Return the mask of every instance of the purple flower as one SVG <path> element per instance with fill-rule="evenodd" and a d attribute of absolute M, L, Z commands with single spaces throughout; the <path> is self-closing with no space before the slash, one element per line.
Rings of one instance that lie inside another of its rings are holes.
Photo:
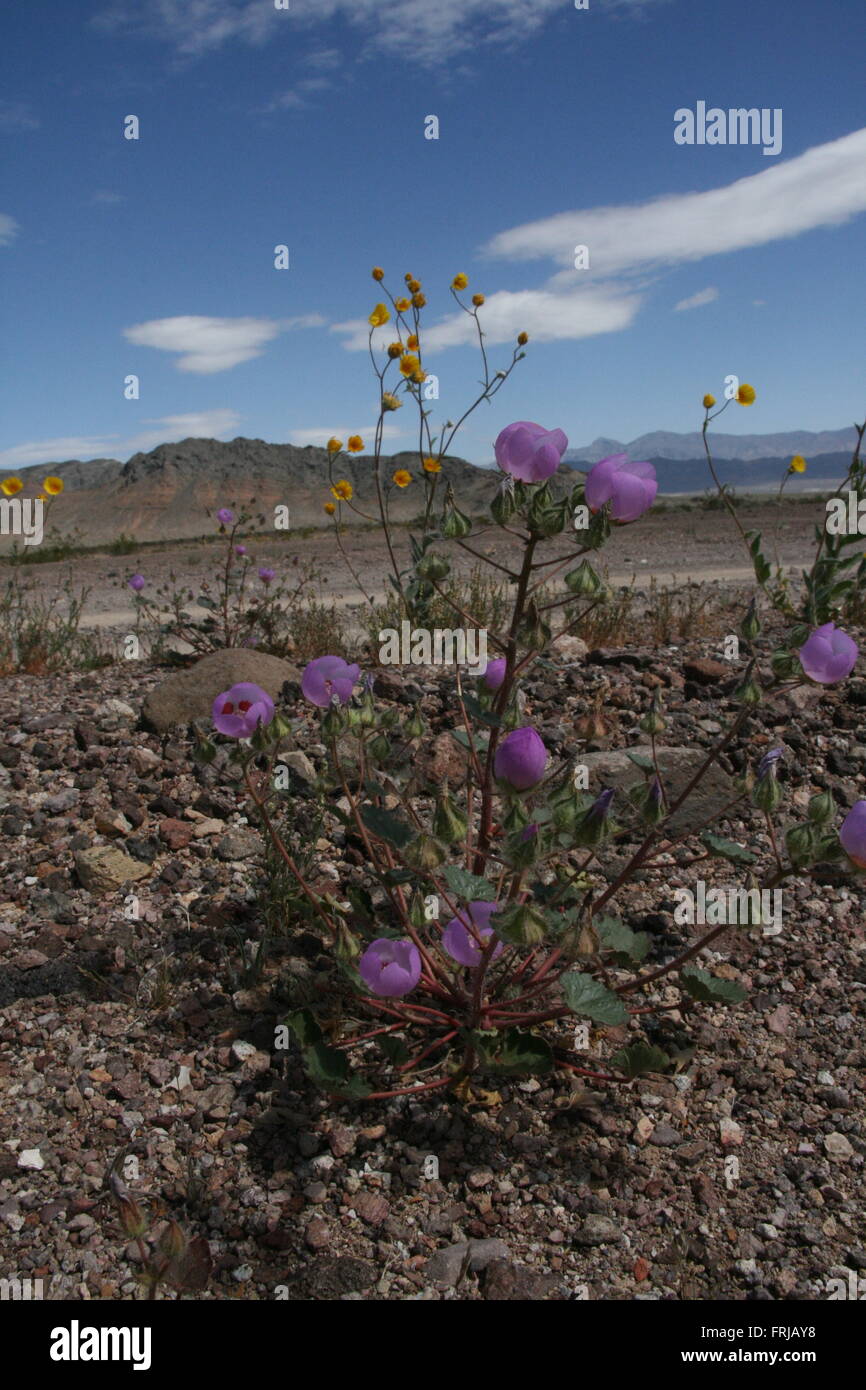
<path fill-rule="evenodd" d="M 771 773 L 775 776 L 776 772 L 776 763 L 784 754 L 784 749 L 780 747 L 765 753 L 759 763 L 757 771 L 758 778 L 761 779 Z"/>
<path fill-rule="evenodd" d="M 859 800 L 854 805 L 844 820 L 839 833 L 840 843 L 851 861 L 860 868 L 866 869 L 866 800 Z"/>
<path fill-rule="evenodd" d="M 141 574 L 136 573 L 127 581 L 129 587 L 138 594 L 145 586 L 147 581 Z"/>
<path fill-rule="evenodd" d="M 247 548 L 244 544 L 239 544 L 234 547 L 235 554 L 241 557 L 247 555 Z"/>
<path fill-rule="evenodd" d="M 528 726 L 515 730 L 509 734 L 497 748 L 494 761 L 494 770 L 496 777 L 506 782 L 515 790 L 524 791 L 535 785 L 543 775 L 547 759 L 547 749 L 535 730 Z"/>
<path fill-rule="evenodd" d="M 833 684 L 846 678 L 851 672 L 858 658 L 858 647 L 851 637 L 831 621 L 814 630 L 799 651 L 799 660 L 806 675 L 813 681 L 823 684 Z"/>
<path fill-rule="evenodd" d="M 587 813 L 588 817 L 595 819 L 606 819 L 611 803 L 615 794 L 615 789 L 608 788 L 603 790 L 591 805 Z"/>
<path fill-rule="evenodd" d="M 372 993 L 381 996 L 392 997 L 405 995 L 415 988 L 420 978 L 422 966 L 420 953 L 411 940 L 405 938 L 397 940 L 381 938 L 376 940 L 364 951 L 358 963 L 359 974 Z"/>
<path fill-rule="evenodd" d="M 532 422 L 520 421 L 505 427 L 497 437 L 494 447 L 497 464 L 502 471 L 525 483 L 536 483 L 544 481 L 556 472 L 569 440 L 560 428 L 550 431 Z"/>
<path fill-rule="evenodd" d="M 490 691 L 495 691 L 499 689 L 503 682 L 507 663 L 505 658 L 492 660 L 488 662 L 483 678 L 484 684 Z"/>
<path fill-rule="evenodd" d="M 275 711 L 272 699 L 264 690 L 255 684 L 242 682 L 217 696 L 212 705 L 212 716 L 215 726 L 219 732 L 233 738 L 249 738 L 254 734 L 259 724 L 268 724 L 273 719 Z"/>
<path fill-rule="evenodd" d="M 627 454 L 622 453 L 600 460 L 588 473 L 585 485 L 585 496 L 587 504 L 593 512 L 598 512 L 606 503 L 611 502 L 611 518 L 616 521 L 630 522 L 635 520 L 651 507 L 656 495 L 658 485 L 655 470 L 651 463 L 644 461 L 629 461 Z"/>
<path fill-rule="evenodd" d="M 234 513 L 228 508 L 221 508 L 217 513 L 217 518 L 221 525 L 226 526 L 230 525 L 234 519 Z"/>
<path fill-rule="evenodd" d="M 351 698 L 354 686 L 360 676 L 360 667 L 356 664 L 347 664 L 341 657 L 326 655 L 310 662 L 305 669 L 302 678 L 301 686 L 304 697 L 318 707 L 325 708 L 329 706 L 333 695 L 337 695 L 341 704 L 345 706 Z"/>
<path fill-rule="evenodd" d="M 447 953 L 462 966 L 475 967 L 481 962 L 481 950 L 476 939 L 476 935 L 486 943 L 494 933 L 489 923 L 492 915 L 499 907 L 497 902 L 480 901 L 469 904 L 467 912 L 452 919 L 443 931 L 442 944 Z M 503 943 L 499 940 L 489 959 L 496 959 L 503 951 Z M 475 937 L 469 929 L 470 921 L 475 930 Z"/>
<path fill-rule="evenodd" d="M 275 571 L 267 567 L 258 569 L 258 576 L 262 582 L 266 585 L 270 584 L 275 577 Z"/>

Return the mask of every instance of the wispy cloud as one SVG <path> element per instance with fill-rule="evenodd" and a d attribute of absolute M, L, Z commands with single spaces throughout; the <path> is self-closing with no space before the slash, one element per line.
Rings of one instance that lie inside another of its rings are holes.
<path fill-rule="evenodd" d="M 14 218 L 5 214 L 0 214 L 0 246 L 6 245 L 14 239 L 19 229 L 19 225 Z"/>
<path fill-rule="evenodd" d="M 674 306 L 674 311 L 683 311 L 701 307 L 713 302 L 719 298 L 719 290 L 714 287 L 710 287 L 697 292 L 691 296 L 681 300 Z"/>
<path fill-rule="evenodd" d="M 39 129 L 41 123 L 27 103 L 15 101 L 3 100 L 0 104 L 0 130 L 11 132 Z"/>
<path fill-rule="evenodd" d="M 134 7 L 115 0 L 95 16 L 93 23 L 106 30 L 136 32 L 168 41 L 182 57 L 197 57 L 235 40 L 257 45 L 278 36 L 281 28 L 295 36 L 300 26 L 310 29 L 339 17 L 364 33 L 372 48 L 407 55 L 426 64 L 440 63 L 462 52 L 471 52 L 481 43 L 506 45 L 528 38 L 564 7 L 564 0 L 434 0 L 393 0 L 385 6 L 381 0 L 292 0 L 291 9 L 276 11 L 272 0 L 140 0 Z M 594 7 L 639 15 L 666 2 L 663 0 L 592 0 Z M 318 50 L 320 67 L 326 62 L 321 55 L 334 52 L 330 49 Z"/>
<path fill-rule="evenodd" d="M 140 323 L 124 330 L 124 337 L 133 344 L 178 354 L 177 368 L 181 371 L 199 374 L 211 374 L 227 370 L 261 355 L 263 346 L 279 335 L 280 325 L 272 320 L 251 317 L 223 318 L 200 316 L 179 316 Z"/>
<path fill-rule="evenodd" d="M 485 250 L 493 256 L 517 260 L 548 259 L 561 266 L 573 266 L 574 246 L 583 243 L 590 248 L 592 274 L 608 275 L 693 261 L 793 237 L 815 228 L 839 225 L 866 209 L 866 132 L 866 128 L 720 188 L 704 192 L 661 196 L 646 203 L 570 211 L 516 227 L 494 237 Z"/>
<path fill-rule="evenodd" d="M 93 204 L 106 205 L 114 205 L 125 201 L 124 196 L 111 190 L 97 190 L 92 196 L 91 201 Z"/>
<path fill-rule="evenodd" d="M 33 465 L 99 458 L 116 458 L 124 460 L 136 453 L 149 451 L 162 443 L 175 442 L 188 437 L 221 438 L 234 435 L 241 418 L 233 409 L 222 408 L 201 412 L 169 416 L 145 421 L 151 428 L 128 436 L 116 435 L 94 436 L 64 436 L 21 444 L 0 452 L 0 470 L 21 469 Z"/>
<path fill-rule="evenodd" d="M 846 222 L 866 209 L 866 128 L 768 169 L 708 192 L 666 195 L 641 204 L 592 208 L 561 213 L 499 233 L 481 251 L 491 257 L 516 261 L 545 260 L 559 267 L 539 288 L 487 293 L 483 322 L 490 344 L 513 342 L 520 330 L 537 340 L 575 340 L 627 328 L 639 313 L 648 281 L 672 266 L 768 244 Z M 427 352 L 473 342 L 475 334 L 472 318 L 460 312 L 428 327 L 423 343 Z M 344 335 L 347 350 L 366 348 L 368 327 L 362 319 L 333 324 L 331 331 Z M 676 305 L 681 311 L 711 302 L 719 292 L 710 287 Z M 589 248 L 589 269 L 574 270 L 575 247 Z M 373 340 L 378 346 L 387 342 L 387 331 Z"/>

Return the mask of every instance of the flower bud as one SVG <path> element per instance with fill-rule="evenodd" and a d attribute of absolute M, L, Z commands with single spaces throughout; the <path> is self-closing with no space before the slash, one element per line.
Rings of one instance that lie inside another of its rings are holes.
<path fill-rule="evenodd" d="M 357 708 L 360 725 L 364 727 L 371 727 L 376 723 L 377 713 L 371 690 L 367 688 Z"/>
<path fill-rule="evenodd" d="M 753 678 L 752 673 L 754 663 L 750 663 L 743 681 L 734 692 L 734 698 L 740 700 L 745 706 L 755 706 L 761 703 L 762 695 L 761 688 Z"/>
<path fill-rule="evenodd" d="M 418 738 L 422 737 L 425 731 L 425 723 L 417 707 L 416 706 L 411 716 L 404 725 L 404 736 L 410 739 Z"/>
<path fill-rule="evenodd" d="M 589 597 L 597 595 L 603 587 L 601 580 L 588 561 L 584 560 L 579 566 L 564 576 L 564 581 L 569 590 L 577 596 L 582 597 Z"/>
<path fill-rule="evenodd" d="M 516 870 L 522 870 L 528 868 L 535 862 L 542 847 L 538 824 L 532 823 L 527 825 L 510 836 L 504 848 L 504 857 L 512 868 Z"/>
<path fill-rule="evenodd" d="M 337 706 L 331 706 L 323 714 L 320 727 L 323 735 L 328 739 L 335 739 L 345 732 L 348 726 L 348 722 L 343 709 Z"/>
<path fill-rule="evenodd" d="M 779 680 L 785 680 L 790 679 L 802 670 L 796 657 L 784 648 L 779 648 L 773 652 L 770 658 L 770 663 L 774 676 Z"/>
<path fill-rule="evenodd" d="M 422 832 L 406 846 L 403 852 L 403 856 L 406 862 L 410 867 L 428 871 L 436 868 L 447 858 L 445 847 L 430 834 Z"/>
<path fill-rule="evenodd" d="M 593 514 L 583 538 L 584 545 L 589 549 L 599 549 L 611 535 L 611 524 L 607 509 L 603 509 Z"/>
<path fill-rule="evenodd" d="M 793 827 L 786 832 L 785 842 L 792 864 L 796 867 L 804 866 L 812 862 L 815 856 L 816 840 L 814 829 L 805 823 Z"/>
<path fill-rule="evenodd" d="M 440 530 L 443 536 L 448 539 L 459 539 L 464 537 L 472 531 L 472 521 L 458 509 L 454 500 L 453 490 L 449 484 L 446 500 L 447 508 Z"/>
<path fill-rule="evenodd" d="M 433 583 L 447 576 L 450 571 L 450 562 L 445 556 L 427 553 L 416 563 L 415 570 L 419 578 Z"/>
<path fill-rule="evenodd" d="M 209 739 L 198 738 L 193 750 L 192 755 L 195 762 L 201 765 L 211 764 L 216 756 L 217 751 L 216 747 Z"/>
<path fill-rule="evenodd" d="M 517 637 L 522 644 L 533 651 L 543 651 L 550 639 L 552 634 L 550 626 L 541 615 L 534 600 L 530 600 L 526 607 L 525 611 L 518 628 Z"/>
<path fill-rule="evenodd" d="M 391 746 L 390 742 L 384 733 L 378 733 L 372 738 L 367 746 L 371 757 L 374 761 L 380 763 L 386 760 L 389 755 L 391 750 Z"/>
<path fill-rule="evenodd" d="M 511 903 L 504 910 L 493 915 L 490 924 L 498 937 L 512 944 L 531 946 L 539 945 L 544 939 L 547 929 L 547 923 L 542 913 L 530 903 L 523 904 Z"/>
<path fill-rule="evenodd" d="M 639 811 L 644 821 L 649 825 L 655 825 L 664 818 L 665 810 L 663 792 L 658 777 L 654 776 L 646 785 L 637 787 L 632 793 L 630 798 Z"/>
<path fill-rule="evenodd" d="M 661 734 L 666 727 L 666 722 L 661 713 L 661 700 L 657 689 L 653 695 L 650 710 L 639 722 L 639 726 L 642 731 L 653 736 Z"/>
<path fill-rule="evenodd" d="M 446 790 L 439 797 L 433 819 L 433 832 L 435 836 L 446 844 L 452 844 L 464 840 L 467 834 L 468 824 L 466 816 L 459 810 Z"/>
<path fill-rule="evenodd" d="M 776 778 L 774 767 L 773 770 L 758 779 L 751 793 L 752 804 L 769 814 L 779 806 L 783 798 L 783 792 Z"/>
<path fill-rule="evenodd" d="M 397 727 L 401 718 L 401 714 L 398 708 L 393 707 L 384 710 L 380 717 L 380 724 L 383 729 L 392 729 Z"/>
<path fill-rule="evenodd" d="M 186 1249 L 187 1244 L 186 1237 L 176 1221 L 172 1217 L 161 1233 L 157 1242 L 157 1247 L 160 1253 L 167 1259 L 176 1259 L 182 1256 Z"/>
<path fill-rule="evenodd" d="M 412 896 L 409 907 L 409 920 L 411 925 L 416 929 L 424 929 L 428 924 L 428 920 L 426 916 L 424 895 L 420 892 L 416 891 Z"/>
<path fill-rule="evenodd" d="M 510 834 L 523 830 L 529 822 L 529 813 L 523 801 L 518 797 L 509 798 L 507 808 L 500 818 L 500 823 L 503 829 Z"/>
<path fill-rule="evenodd" d="M 832 821 L 836 811 L 836 807 L 832 792 L 828 790 L 811 798 L 807 810 L 808 819 L 812 824 L 820 827 Z"/>
<path fill-rule="evenodd" d="M 577 847 L 594 847 L 601 843 L 611 832 L 612 828 L 608 816 L 610 805 L 615 794 L 615 789 L 604 789 L 577 821 L 574 832 L 574 842 Z"/>
<path fill-rule="evenodd" d="M 490 512 L 493 519 L 498 525 L 505 525 L 511 520 L 516 509 L 516 502 L 513 488 L 506 485 L 496 494 L 490 505 Z"/>
<path fill-rule="evenodd" d="M 140 1206 L 127 1194 L 115 1197 L 119 1220 L 125 1234 L 132 1238 L 136 1238 L 144 1234 L 147 1228 L 147 1222 Z"/>
<path fill-rule="evenodd" d="M 350 964 L 360 955 L 360 946 L 355 936 L 342 918 L 338 917 L 336 925 L 336 939 L 334 945 L 334 951 L 337 959 Z"/>

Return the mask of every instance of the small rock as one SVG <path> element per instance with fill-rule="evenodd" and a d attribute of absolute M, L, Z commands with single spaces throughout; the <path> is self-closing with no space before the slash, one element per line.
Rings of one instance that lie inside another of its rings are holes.
<path fill-rule="evenodd" d="M 358 1216 L 368 1224 L 374 1226 L 381 1225 L 388 1216 L 390 1209 L 388 1202 L 375 1192 L 361 1192 L 353 1200 L 353 1206 Z"/>
<path fill-rule="evenodd" d="M 587 1215 L 582 1227 L 575 1233 L 574 1242 L 582 1246 L 597 1246 L 620 1241 L 622 1237 L 620 1229 L 612 1219 L 606 1216 L 598 1214 Z"/>
<path fill-rule="evenodd" d="M 110 846 L 99 846 L 75 853 L 75 865 L 79 880 L 84 888 L 92 892 L 114 893 L 120 890 L 125 883 L 138 881 L 150 876 L 150 867 L 133 859 L 120 850 Z"/>
<path fill-rule="evenodd" d="M 237 830 L 224 835 L 218 842 L 215 848 L 216 856 L 224 862 L 230 862 L 247 859 L 259 853 L 261 846 L 261 839 L 255 832 L 248 830 Z"/>
<path fill-rule="evenodd" d="M 330 1230 L 327 1223 L 320 1217 L 313 1217 L 306 1226 L 304 1237 L 307 1248 L 314 1251 L 319 1251 L 327 1247 L 330 1242 Z"/>
<path fill-rule="evenodd" d="M 730 1147 L 742 1145 L 744 1136 L 742 1129 L 735 1121 L 729 1118 L 723 1118 L 719 1124 L 721 1142 L 723 1147 Z"/>
<path fill-rule="evenodd" d="M 834 1132 L 824 1137 L 824 1148 L 827 1155 L 832 1161 L 845 1162 L 854 1156 L 855 1150 L 846 1136 L 838 1132 Z"/>
<path fill-rule="evenodd" d="M 45 1161 L 42 1156 L 39 1148 L 22 1150 L 18 1157 L 17 1167 L 21 1168 L 35 1170 L 42 1170 L 45 1166 Z"/>
<path fill-rule="evenodd" d="M 159 824 L 159 836 L 168 846 L 172 850 L 179 850 L 188 846 L 193 836 L 193 828 L 192 824 L 173 818 L 165 818 Z"/>

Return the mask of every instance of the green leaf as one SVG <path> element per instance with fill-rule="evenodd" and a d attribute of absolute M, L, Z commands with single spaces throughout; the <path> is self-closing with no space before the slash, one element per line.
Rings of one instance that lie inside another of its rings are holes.
<path fill-rule="evenodd" d="M 562 986 L 566 1001 L 570 1009 L 576 1014 L 588 1017 L 599 1023 L 609 1025 L 619 1025 L 628 1021 L 628 1012 L 625 1005 L 619 997 L 589 974 L 577 971 L 572 971 L 565 974 L 562 979 Z"/>
<path fill-rule="evenodd" d="M 651 758 L 643 754 L 638 753 L 634 751 L 626 750 L 626 755 L 630 761 L 642 770 L 647 771 L 654 771 L 654 765 Z"/>
<path fill-rule="evenodd" d="M 463 701 L 468 714 L 489 727 L 498 727 L 502 724 L 501 718 L 482 708 L 482 707 L 475 695 L 465 690 L 463 697 Z"/>
<path fill-rule="evenodd" d="M 650 936 L 646 933 L 636 933 L 624 923 L 618 919 L 610 917 L 602 917 L 595 924 L 603 947 L 615 951 L 619 963 L 638 963 L 644 959 L 650 947 Z"/>
<path fill-rule="evenodd" d="M 385 1056 L 393 1065 L 398 1066 L 408 1061 L 411 1054 L 404 1041 L 391 1034 L 381 1035 L 375 1039 L 377 1045 Z"/>
<path fill-rule="evenodd" d="M 680 982 L 685 989 L 694 999 L 705 1002 L 738 1003 L 747 997 L 747 990 L 737 982 L 715 978 L 705 971 L 697 968 L 683 969 L 680 975 Z"/>
<path fill-rule="evenodd" d="M 345 1052 L 328 1046 L 322 1042 L 318 1042 L 304 1050 L 304 1062 L 310 1078 L 331 1094 L 353 1099 L 359 1099 L 369 1094 L 371 1087 L 359 1077 L 351 1075 Z"/>
<path fill-rule="evenodd" d="M 360 808 L 360 818 L 365 826 L 369 830 L 378 838 L 398 848 L 405 846 L 414 837 L 414 831 L 402 821 L 381 807 L 365 805 Z"/>
<path fill-rule="evenodd" d="M 712 854 L 738 864 L 751 864 L 756 862 L 756 856 L 735 842 L 716 835 L 708 831 L 703 831 L 700 836 L 700 840 Z"/>
<path fill-rule="evenodd" d="M 320 1041 L 323 1035 L 314 1015 L 308 1010 L 299 1010 L 287 1016 L 285 1023 L 293 1033 L 302 1047 L 308 1047 Z"/>
<path fill-rule="evenodd" d="M 660 1073 L 666 1070 L 670 1062 L 668 1055 L 661 1049 L 643 1042 L 637 1042 L 615 1053 L 611 1060 L 611 1065 L 631 1078 L 652 1072 Z"/>
<path fill-rule="evenodd" d="M 470 750 L 471 746 L 469 737 L 464 729 L 455 729 L 451 731 L 451 737 L 457 741 L 464 748 Z M 476 751 L 482 751 L 485 749 L 489 735 L 482 731 L 475 732 L 474 741 Z"/>
<path fill-rule="evenodd" d="M 453 865 L 447 865 L 441 871 L 443 877 L 454 895 L 467 903 L 474 901 L 496 901 L 496 889 L 485 878 L 474 875 L 459 866 Z"/>
<path fill-rule="evenodd" d="M 509 1029 L 502 1037 L 501 1044 L 489 1061 L 489 1065 L 496 1071 L 515 1076 L 541 1074 L 551 1071 L 554 1065 L 553 1054 L 548 1044 L 541 1038 L 532 1033 Z"/>

